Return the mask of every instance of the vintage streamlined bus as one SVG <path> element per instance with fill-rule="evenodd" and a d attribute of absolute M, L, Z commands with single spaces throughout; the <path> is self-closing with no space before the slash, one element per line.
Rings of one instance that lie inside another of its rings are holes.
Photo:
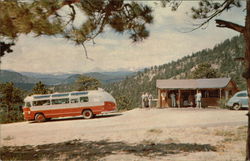
<path fill-rule="evenodd" d="M 95 115 L 107 113 L 116 111 L 117 108 L 115 99 L 108 93 L 101 89 L 96 90 L 86 91 L 76 91 L 64 93 L 58 93 L 39 95 L 35 95 L 29 96 L 24 99 L 25 104 L 23 108 L 24 118 L 29 121 L 35 120 L 37 122 L 42 122 L 48 120 L 52 118 L 65 117 L 74 116 L 78 116 L 82 115 L 84 119 L 89 119 L 95 116 Z"/>

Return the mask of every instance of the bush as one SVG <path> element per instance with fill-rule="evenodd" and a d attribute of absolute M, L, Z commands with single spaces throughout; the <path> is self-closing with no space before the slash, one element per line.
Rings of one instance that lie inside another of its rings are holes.
<path fill-rule="evenodd" d="M 14 110 L 8 112 L 6 107 L 2 106 L 1 105 L 0 116 L 0 123 L 10 123 L 15 122 L 24 121 L 24 118 L 22 112 L 19 108 L 20 107 L 16 106 L 15 105 Z"/>
<path fill-rule="evenodd" d="M 218 100 L 219 107 L 223 109 L 229 109 L 226 105 L 226 103 L 228 100 L 229 99 L 221 98 L 222 99 Z"/>
<path fill-rule="evenodd" d="M 119 111 L 128 110 L 129 110 L 133 109 L 132 106 L 131 100 L 129 98 L 125 96 L 119 96 L 116 98 L 118 109 Z"/>

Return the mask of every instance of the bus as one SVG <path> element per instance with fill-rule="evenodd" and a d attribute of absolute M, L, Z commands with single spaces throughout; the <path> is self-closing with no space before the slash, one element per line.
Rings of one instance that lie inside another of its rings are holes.
<path fill-rule="evenodd" d="M 51 94 L 35 95 L 27 96 L 24 100 L 25 103 L 23 107 L 23 112 L 25 120 L 39 122 L 43 122 L 52 118 L 65 117 L 76 116 L 80 116 L 82 115 L 84 119 L 89 119 L 94 117 L 95 115 L 108 113 L 113 112 L 117 110 L 116 102 L 112 95 L 101 89 L 96 90 L 86 91 L 75 91 L 64 93 L 55 93 Z"/>

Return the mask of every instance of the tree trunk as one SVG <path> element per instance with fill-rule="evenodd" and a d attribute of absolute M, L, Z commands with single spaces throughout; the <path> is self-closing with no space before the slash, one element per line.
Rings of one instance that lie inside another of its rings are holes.
<path fill-rule="evenodd" d="M 245 60 L 246 70 L 243 76 L 246 78 L 247 84 L 248 98 L 248 106 L 249 104 L 248 112 L 247 117 L 248 115 L 248 132 L 247 136 L 246 153 L 246 160 L 249 161 L 250 161 L 250 0 L 246 0 L 246 7 L 247 13 L 245 21 L 245 30 L 244 34 L 245 44 Z"/>

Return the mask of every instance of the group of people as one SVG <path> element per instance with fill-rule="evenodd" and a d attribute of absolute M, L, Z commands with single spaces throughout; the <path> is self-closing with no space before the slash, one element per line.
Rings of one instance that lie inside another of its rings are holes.
<path fill-rule="evenodd" d="M 188 105 L 187 104 L 191 106 L 193 106 L 193 101 L 191 100 L 195 99 L 195 103 L 197 108 L 201 108 L 202 106 L 201 102 L 202 96 L 202 95 L 201 91 L 198 91 L 195 96 L 192 95 L 191 94 L 189 100 L 186 102 L 185 103 L 186 99 L 183 103 L 184 105 Z M 172 92 L 171 92 L 169 96 L 170 96 L 171 102 L 171 107 L 176 107 L 180 104 L 177 104 L 181 102 L 178 102 L 176 97 L 176 93 Z M 166 94 L 164 91 L 161 95 L 163 102 L 163 104 L 165 104 L 164 102 L 167 102 L 166 95 Z M 163 105 L 164 106 L 165 108 L 165 105 Z M 191 97 L 192 96 L 192 99 Z"/>
<path fill-rule="evenodd" d="M 153 98 L 152 94 L 146 92 L 144 93 L 143 93 L 141 97 L 142 101 L 142 108 L 144 108 L 147 107 L 145 108 L 152 107 L 152 104 Z"/>
<path fill-rule="evenodd" d="M 152 107 L 153 96 L 150 93 L 146 92 L 144 93 L 143 93 L 141 97 L 142 103 L 142 108 Z M 193 101 L 191 100 L 195 99 L 196 106 L 197 108 L 201 108 L 202 106 L 201 102 L 202 96 L 202 95 L 201 91 L 198 91 L 195 96 L 193 95 L 192 94 L 193 98 L 191 99 L 190 97 L 190 102 L 187 103 L 191 106 L 193 106 Z M 171 107 L 176 107 L 178 106 L 180 102 L 178 102 L 176 97 L 176 93 L 173 92 L 169 95 L 171 99 Z M 162 100 L 164 104 L 167 102 L 166 95 L 166 93 L 164 92 L 161 93 Z M 162 106 L 165 107 L 165 105 Z"/>

